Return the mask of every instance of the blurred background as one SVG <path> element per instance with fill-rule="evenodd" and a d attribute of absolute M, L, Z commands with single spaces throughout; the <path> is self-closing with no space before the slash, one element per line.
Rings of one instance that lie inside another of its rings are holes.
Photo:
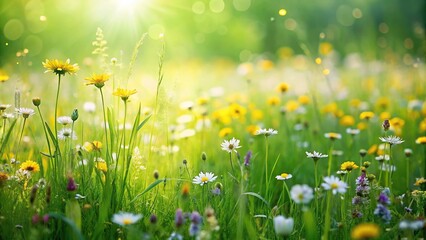
<path fill-rule="evenodd" d="M 97 28 L 101 28 L 108 47 L 106 51 L 110 57 L 124 56 L 129 59 L 137 42 L 145 32 L 149 33 L 141 49 L 142 61 L 157 66 L 162 44 L 159 39 L 163 36 L 166 43 L 166 59 L 181 62 L 196 59 L 208 61 L 215 59 L 225 59 L 238 63 L 252 60 L 260 56 L 275 60 L 289 57 L 295 54 L 312 54 L 312 57 L 334 51 L 341 58 L 352 53 L 357 53 L 367 60 L 392 58 L 399 59 L 409 64 L 417 59 L 423 60 L 426 52 L 425 31 L 425 23 L 426 3 L 421 0 L 319 0 L 304 1 L 292 0 L 283 1 L 269 0 L 66 0 L 15 0 L 11 1 L 0 1 L 1 51 L 0 68 L 12 70 L 16 64 L 36 65 L 39 70 L 42 62 L 45 58 L 71 58 L 73 62 L 82 63 L 86 57 L 90 57 L 94 48 L 92 44 L 96 37 Z"/>

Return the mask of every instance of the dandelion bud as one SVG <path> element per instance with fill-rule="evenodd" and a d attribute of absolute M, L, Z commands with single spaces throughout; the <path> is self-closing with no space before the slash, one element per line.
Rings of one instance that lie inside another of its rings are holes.
<path fill-rule="evenodd" d="M 281 216 L 274 217 L 273 221 L 274 223 L 274 227 L 275 231 L 278 236 L 288 236 L 292 233 L 294 225 L 294 221 L 293 218 L 284 218 L 286 217 L 279 215 Z"/>
<path fill-rule="evenodd" d="M 154 177 L 157 181 L 159 177 L 159 173 L 156 169 L 153 174 Z"/>
<path fill-rule="evenodd" d="M 202 152 L 201 157 L 202 160 L 205 161 L 207 160 L 207 156 L 205 152 Z"/>
<path fill-rule="evenodd" d="M 38 188 L 38 185 L 37 184 L 33 186 L 31 190 L 30 197 L 30 201 L 31 205 L 34 203 L 36 196 Z"/>
<path fill-rule="evenodd" d="M 368 152 L 364 149 L 361 149 L 359 152 L 359 153 L 361 157 L 365 157 L 367 153 Z"/>
<path fill-rule="evenodd" d="M 38 97 L 36 97 L 32 99 L 32 102 L 34 106 L 38 107 L 41 103 L 41 99 Z"/>
<path fill-rule="evenodd" d="M 78 113 L 78 109 L 74 109 L 72 114 L 71 115 L 72 122 L 73 120 L 74 122 L 78 119 L 79 115 Z"/>
<path fill-rule="evenodd" d="M 187 160 L 185 158 L 183 161 L 184 166 L 185 165 L 187 165 Z"/>
<path fill-rule="evenodd" d="M 366 169 L 367 168 L 371 165 L 371 162 L 367 161 L 363 163 L 363 165 Z"/>
<path fill-rule="evenodd" d="M 149 219 L 150 223 L 152 224 L 156 224 L 158 220 L 157 216 L 154 214 L 152 214 Z"/>
<path fill-rule="evenodd" d="M 413 151 L 412 150 L 407 148 L 408 149 L 404 149 L 404 152 L 406 157 L 410 157 L 412 155 Z"/>
<path fill-rule="evenodd" d="M 74 179 L 72 177 L 68 177 L 67 191 L 70 191 L 71 192 L 76 190 L 77 188 L 77 186 Z"/>
<path fill-rule="evenodd" d="M 384 131 L 388 131 L 390 127 L 390 123 L 388 119 L 385 119 L 383 122 L 382 126 L 384 130 Z"/>

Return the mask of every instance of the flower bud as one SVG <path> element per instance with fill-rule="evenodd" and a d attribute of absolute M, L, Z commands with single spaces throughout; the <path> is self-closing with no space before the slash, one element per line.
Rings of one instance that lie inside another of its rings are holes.
<path fill-rule="evenodd" d="M 292 233 L 294 225 L 294 221 L 293 218 L 286 218 L 283 216 L 279 215 L 279 216 L 274 217 L 273 221 L 274 223 L 274 227 L 275 231 L 278 236 L 288 236 Z"/>
<path fill-rule="evenodd" d="M 72 114 L 71 115 L 72 122 L 73 120 L 74 122 L 78 119 L 79 115 L 78 113 L 78 109 L 74 109 Z"/>
<path fill-rule="evenodd" d="M 34 106 L 38 107 L 41 103 L 41 99 L 38 97 L 36 97 L 32 99 L 32 102 Z"/>

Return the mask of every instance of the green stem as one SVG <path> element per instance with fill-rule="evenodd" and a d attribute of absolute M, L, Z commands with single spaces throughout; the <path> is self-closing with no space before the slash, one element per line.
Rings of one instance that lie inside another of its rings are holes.
<path fill-rule="evenodd" d="M 265 194 L 267 197 L 269 190 L 268 192 L 269 188 L 269 184 L 268 171 L 268 138 L 269 137 L 265 136 L 265 176 L 266 190 L 266 194 Z"/>
<path fill-rule="evenodd" d="M 331 226 L 331 211 L 330 207 L 331 203 L 331 192 L 330 190 L 327 194 L 327 198 L 326 209 L 325 221 L 324 232 L 323 239 L 328 240 L 329 238 L 329 233 Z"/>
<path fill-rule="evenodd" d="M 332 155 L 333 151 L 334 144 L 333 140 L 332 140 L 329 152 L 328 167 L 327 176 L 330 176 L 331 174 L 331 169 L 332 165 L 333 153 Z"/>
<path fill-rule="evenodd" d="M 234 174 L 234 169 L 232 159 L 232 152 L 229 152 L 230 165 L 231 165 L 232 171 Z"/>
<path fill-rule="evenodd" d="M 406 176 L 407 186 L 407 190 L 411 189 L 410 188 L 410 159 L 408 156 L 406 159 Z"/>
<path fill-rule="evenodd" d="M 2 144 L 4 136 L 5 135 L 6 123 L 6 118 L 4 118 L 3 121 L 3 127 L 1 141 L 0 141 Z"/>
<path fill-rule="evenodd" d="M 99 88 L 101 96 L 102 106 L 104 122 L 104 132 L 105 136 L 106 154 L 106 161 L 108 166 L 110 165 L 109 150 L 108 132 L 107 131 L 107 120 L 105 108 L 104 96 L 103 93 L 102 88 Z"/>
<path fill-rule="evenodd" d="M 24 118 L 24 120 L 21 131 L 19 139 L 17 148 L 16 153 L 17 151 L 16 155 L 18 155 L 21 142 L 23 135 L 24 129 L 26 122 L 27 118 Z M 17 156 L 16 158 L 18 160 L 19 160 Z"/>
<path fill-rule="evenodd" d="M 61 74 L 58 74 L 58 84 L 56 96 L 55 105 L 55 112 L 54 121 L 55 135 L 56 140 L 58 135 L 57 126 L 57 114 L 58 106 L 59 96 L 61 81 Z M 58 149 L 57 151 L 59 152 Z"/>

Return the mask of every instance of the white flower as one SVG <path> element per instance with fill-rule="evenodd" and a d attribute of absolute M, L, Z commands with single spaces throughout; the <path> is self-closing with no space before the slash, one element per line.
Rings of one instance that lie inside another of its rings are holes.
<path fill-rule="evenodd" d="M 179 106 L 180 106 L 181 109 L 186 110 L 192 110 L 192 109 L 194 106 L 194 102 L 190 101 L 183 101 L 185 102 L 181 102 Z"/>
<path fill-rule="evenodd" d="M 0 111 L 4 111 L 5 110 L 11 106 L 10 104 L 0 104 Z"/>
<path fill-rule="evenodd" d="M 133 224 L 140 220 L 142 217 L 142 215 L 140 214 L 136 214 L 125 212 L 121 212 L 113 215 L 112 219 L 112 223 L 113 222 L 119 225 L 124 226 Z"/>
<path fill-rule="evenodd" d="M 341 134 L 332 132 L 328 133 L 325 133 L 324 135 L 325 137 L 330 139 L 333 140 L 337 139 L 341 139 L 342 135 L 341 137 Z"/>
<path fill-rule="evenodd" d="M 72 138 L 72 140 L 76 140 L 77 138 L 77 137 L 74 131 L 73 131 L 69 128 L 65 128 L 61 129 L 58 133 L 58 136 L 57 136 L 59 140 L 64 140 L 68 138 Z"/>
<path fill-rule="evenodd" d="M 347 128 L 346 130 L 346 134 L 347 133 L 351 135 L 356 135 L 360 133 L 360 130 L 358 129 Z"/>
<path fill-rule="evenodd" d="M 66 116 L 61 116 L 57 118 L 57 122 L 60 124 L 64 125 L 64 126 L 68 124 L 71 124 L 73 122 L 71 118 L 72 117 Z"/>
<path fill-rule="evenodd" d="M 388 171 L 392 172 L 396 171 L 396 166 L 385 163 L 384 163 L 380 165 L 379 168 L 379 169 L 383 171 L 390 172 Z"/>
<path fill-rule="evenodd" d="M 278 180 L 286 180 L 292 178 L 292 175 L 291 174 L 283 173 L 281 175 L 277 175 L 276 178 Z"/>
<path fill-rule="evenodd" d="M 32 115 L 36 113 L 35 112 L 33 109 L 29 108 L 20 108 L 18 109 L 17 110 L 18 114 L 20 114 L 25 118 L 27 118 Z"/>
<path fill-rule="evenodd" d="M 408 230 L 406 229 L 417 230 L 422 229 L 424 226 L 424 221 L 420 220 L 408 221 L 410 220 L 404 220 L 399 223 L 399 228 L 402 230 Z"/>
<path fill-rule="evenodd" d="M 389 161 L 390 160 L 390 156 L 386 154 L 387 155 L 380 155 L 376 157 L 375 156 L 375 160 L 379 161 L 380 162 L 385 161 L 383 160 Z"/>
<path fill-rule="evenodd" d="M 214 176 L 214 174 L 210 172 L 206 172 L 205 174 L 202 172 L 200 172 L 199 175 L 194 177 L 193 182 L 194 184 L 198 184 L 202 186 L 205 184 L 209 183 L 207 182 L 212 182 L 216 180 L 217 176 Z"/>
<path fill-rule="evenodd" d="M 401 137 L 395 136 L 389 136 L 385 137 L 379 137 L 379 138 L 382 142 L 387 143 L 391 145 L 396 145 L 400 144 L 404 142 L 405 141 L 400 138 Z"/>
<path fill-rule="evenodd" d="M 2 116 L 3 119 L 10 119 L 14 118 L 14 114 L 10 113 L 3 113 Z"/>
<path fill-rule="evenodd" d="M 327 176 L 325 177 L 324 178 L 324 183 L 322 183 L 322 187 L 326 190 L 332 190 L 333 195 L 337 194 L 335 193 L 340 193 L 342 194 L 346 192 L 347 187 L 348 187 L 346 183 L 342 181 L 338 178 L 334 176 Z"/>
<path fill-rule="evenodd" d="M 255 132 L 255 135 L 265 135 L 267 137 L 269 136 L 278 134 L 278 131 L 271 128 L 267 129 L 260 129 Z"/>
<path fill-rule="evenodd" d="M 325 154 L 324 154 L 314 151 L 313 153 L 307 152 L 305 152 L 308 158 L 313 158 L 311 159 L 317 160 L 321 158 L 325 158 L 329 156 Z"/>
<path fill-rule="evenodd" d="M 232 139 L 228 141 L 229 140 L 224 140 L 221 145 L 222 150 L 226 151 L 230 153 L 233 152 L 231 151 L 237 152 L 237 149 L 241 147 L 239 144 L 240 142 L 241 141 L 234 138 L 232 138 Z"/>
<path fill-rule="evenodd" d="M 292 233 L 294 226 L 294 222 L 293 218 L 286 218 L 283 216 L 279 215 L 279 216 L 274 217 L 273 222 L 275 231 L 278 236 L 288 236 Z"/>
<path fill-rule="evenodd" d="M 300 203 L 307 204 L 312 200 L 314 196 L 313 193 L 313 189 L 307 185 L 294 185 L 291 190 L 290 193 L 291 197 L 295 203 L 300 204 Z"/>
<path fill-rule="evenodd" d="M 84 111 L 91 113 L 95 112 L 96 108 L 96 104 L 92 102 L 85 102 L 83 106 Z"/>
<path fill-rule="evenodd" d="M 178 139 L 184 139 L 194 136 L 196 133 L 197 132 L 193 129 L 186 129 L 182 131 L 179 134 Z"/>

